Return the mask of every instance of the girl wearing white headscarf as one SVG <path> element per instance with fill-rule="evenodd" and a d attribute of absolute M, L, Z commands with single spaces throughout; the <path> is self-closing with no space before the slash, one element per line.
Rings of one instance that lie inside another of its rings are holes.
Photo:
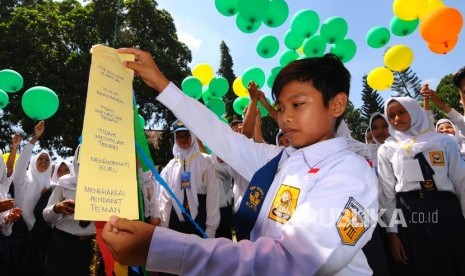
<path fill-rule="evenodd" d="M 385 104 L 385 114 L 388 119 L 390 136 L 378 150 L 378 167 L 380 187 L 382 191 L 380 198 L 381 205 L 386 208 L 384 215 L 393 257 L 399 265 L 406 269 L 408 275 L 465 275 L 465 266 L 461 260 L 465 259 L 465 238 L 463 234 L 465 230 L 465 161 L 459 156 L 457 143 L 448 136 L 438 134 L 430 129 L 429 122 L 426 114 L 416 100 L 406 97 L 389 98 Z"/>
<path fill-rule="evenodd" d="M 374 112 L 370 117 L 369 122 L 369 128 L 372 134 L 375 145 L 369 145 L 370 149 L 372 153 L 374 166 L 377 173 L 377 152 L 380 145 L 384 143 L 389 136 L 388 127 L 388 123 L 386 117 L 382 114 L 378 112 Z"/>
<path fill-rule="evenodd" d="M 173 147 L 173 158 L 161 172 L 161 176 L 167 183 L 181 202 L 188 206 L 191 217 L 203 228 L 209 238 L 214 238 L 216 230 L 220 222 L 219 203 L 219 186 L 215 174 L 215 168 L 212 160 L 210 156 L 200 152 L 195 135 L 186 128 L 180 121 L 176 121 L 173 125 L 175 139 L 175 143 Z M 195 229 L 190 222 L 186 220 L 178 206 L 164 188 L 161 195 L 161 210 L 163 219 L 161 225 L 184 233 L 199 234 Z M 189 145 L 186 144 L 190 141 Z"/>
<path fill-rule="evenodd" d="M 440 119 L 436 124 L 436 132 L 441 133 L 447 134 L 454 138 L 455 139 L 458 145 L 460 150 L 461 155 L 465 160 L 465 138 L 457 127 L 451 120 L 447 119 L 443 118 L 445 119 Z"/>

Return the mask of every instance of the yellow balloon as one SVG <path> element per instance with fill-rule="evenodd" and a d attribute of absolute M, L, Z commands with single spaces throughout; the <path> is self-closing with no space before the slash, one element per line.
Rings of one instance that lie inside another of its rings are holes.
<path fill-rule="evenodd" d="M 367 78 L 367 82 L 370 87 L 375 90 L 384 90 L 390 88 L 394 80 L 394 76 L 392 72 L 392 71 L 385 67 L 376 67 L 368 74 Z"/>
<path fill-rule="evenodd" d="M 399 44 L 392 47 L 387 50 L 384 56 L 384 62 L 387 68 L 391 69 L 393 71 L 399 71 L 397 72 L 403 71 L 408 68 L 411 64 L 413 60 L 414 55 L 412 50 L 408 46 Z"/>
<path fill-rule="evenodd" d="M 241 76 L 240 76 L 236 78 L 233 83 L 233 90 L 235 94 L 239 97 L 248 97 L 249 95 L 249 93 L 246 87 L 243 85 Z"/>
<path fill-rule="evenodd" d="M 421 13 L 419 15 L 420 20 L 424 19 L 427 16 L 433 12 L 438 9 L 447 6 L 440 0 L 427 0 L 427 6 L 425 10 Z"/>
<path fill-rule="evenodd" d="M 7 161 L 10 153 L 8 152 L 9 153 L 4 153 L 3 155 L 3 159 L 6 164 Z M 14 162 L 13 167 L 14 169 L 14 165 L 15 165 L 18 158 L 19 158 L 19 154 L 16 154 L 15 158 L 15 162 Z"/>
<path fill-rule="evenodd" d="M 205 63 L 200 63 L 193 68 L 192 72 L 193 76 L 197 77 L 200 81 L 201 81 L 202 85 L 208 85 L 211 80 L 213 79 L 214 75 L 214 71 L 212 67 L 209 64 Z"/>
<path fill-rule="evenodd" d="M 404 20 L 408 21 L 417 19 L 424 11 L 427 7 L 428 3 L 426 2 L 429 0 L 395 0 L 393 4 L 393 11 L 396 16 L 401 19 Z"/>

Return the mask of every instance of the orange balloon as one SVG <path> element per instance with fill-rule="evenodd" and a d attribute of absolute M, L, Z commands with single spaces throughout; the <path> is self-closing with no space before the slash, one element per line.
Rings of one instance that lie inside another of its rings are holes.
<path fill-rule="evenodd" d="M 458 37 L 455 37 L 455 38 L 445 43 L 429 43 L 427 44 L 429 49 L 433 52 L 439 54 L 446 54 L 452 50 L 456 45 L 458 41 Z"/>
<path fill-rule="evenodd" d="M 444 43 L 451 40 L 456 37 L 457 37 L 461 30 L 463 23 L 463 19 L 461 13 L 457 9 L 450 7 L 444 7 L 437 9 L 431 13 L 422 20 L 420 24 L 420 33 L 423 39 L 429 43 Z"/>

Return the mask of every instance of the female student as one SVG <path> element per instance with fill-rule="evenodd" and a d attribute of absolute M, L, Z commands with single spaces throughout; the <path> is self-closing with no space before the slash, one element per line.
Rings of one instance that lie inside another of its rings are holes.
<path fill-rule="evenodd" d="M 463 260 L 465 256 L 465 235 L 465 216 L 465 161 L 459 156 L 457 143 L 448 136 L 436 133 L 429 128 L 429 122 L 426 114 L 416 100 L 406 97 L 389 98 L 385 105 L 385 113 L 388 119 L 390 136 L 378 150 L 378 164 L 379 180 L 381 189 L 380 204 L 386 209 L 385 218 L 389 224 L 387 228 L 392 254 L 395 260 L 408 275 L 465 275 L 465 266 Z"/>
<path fill-rule="evenodd" d="M 335 55 L 293 61 L 280 71 L 273 85 L 273 97 L 278 103 L 278 117 L 279 125 L 289 139 L 291 146 L 286 148 L 255 142 L 233 131 L 200 103 L 187 97 L 159 71 L 149 53 L 136 49 L 120 49 L 121 53 L 135 54 L 137 61 L 127 63 L 128 67 L 136 70 L 146 83 L 160 92 L 158 99 L 175 113 L 211 150 L 250 181 L 236 216 L 244 234 L 250 231 L 250 241 L 246 240 L 235 243 L 227 239 L 201 239 L 164 228 L 114 217 L 105 225 L 103 237 L 116 259 L 124 263 L 146 263 L 149 270 L 192 275 L 304 275 L 325 274 L 348 275 L 372 275 L 361 248 L 371 237 L 378 216 L 369 216 L 369 209 L 377 213 L 377 188 L 375 173 L 365 160 L 348 149 L 346 138 L 335 138 L 335 132 L 346 109 L 351 75 Z"/>
<path fill-rule="evenodd" d="M 218 181 L 215 175 L 215 168 L 212 160 L 209 155 L 201 153 L 195 135 L 189 131 L 181 121 L 177 120 L 172 125 L 175 141 L 173 148 L 173 154 L 174 158 L 167 164 L 160 174 L 183 204 L 185 208 L 205 232 L 209 238 L 214 238 L 218 226 L 220 222 L 219 201 L 219 189 Z M 164 188 L 161 194 L 161 205 L 162 221 L 160 225 L 184 233 L 201 235 L 186 217 L 184 217 L 179 207 Z"/>
<path fill-rule="evenodd" d="M 447 119 L 444 118 L 437 121 L 436 126 L 436 132 L 450 135 L 457 143 L 462 157 L 465 159 L 465 138 L 462 134 L 461 132 L 451 120 Z"/>

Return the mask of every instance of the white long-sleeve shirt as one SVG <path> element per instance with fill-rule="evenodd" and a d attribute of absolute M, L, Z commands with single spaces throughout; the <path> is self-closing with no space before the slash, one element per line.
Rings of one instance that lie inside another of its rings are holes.
<path fill-rule="evenodd" d="M 146 266 L 149 270 L 162 271 L 184 275 L 323 275 L 331 274 L 342 275 L 371 275 L 372 272 L 361 249 L 370 238 L 377 221 L 377 186 L 374 171 L 363 158 L 348 150 L 346 140 L 342 138 L 334 138 L 300 149 L 287 148 L 281 159 L 276 175 L 266 196 L 251 235 L 251 241 L 246 240 L 236 243 L 226 239 L 212 239 L 204 240 L 193 235 L 187 235 L 159 227 L 154 230 Z M 225 124 L 219 121 L 217 116 L 196 101 L 187 97 L 171 83 L 157 99 L 167 107 L 216 154 L 247 179 L 251 178 L 256 171 L 280 152 L 284 148 L 260 143 L 255 143 L 242 135 L 234 132 Z"/>

